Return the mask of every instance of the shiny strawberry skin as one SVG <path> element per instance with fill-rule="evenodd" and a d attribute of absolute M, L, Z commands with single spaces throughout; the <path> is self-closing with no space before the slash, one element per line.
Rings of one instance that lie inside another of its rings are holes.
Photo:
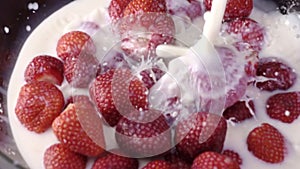
<path fill-rule="evenodd" d="M 52 128 L 54 133 L 60 142 L 71 150 L 77 153 L 88 156 L 97 156 L 104 152 L 105 145 L 104 138 L 101 121 L 97 120 L 97 115 L 93 107 L 92 103 L 87 104 L 87 102 L 76 101 L 78 102 L 69 104 L 67 108 L 53 121 Z"/>
<path fill-rule="evenodd" d="M 87 158 L 84 156 L 73 152 L 65 146 L 62 144 L 58 143 L 53 145 L 48 148 L 47 149 L 44 154 L 44 167 L 47 169 L 70 169 L 68 168 L 84 169 L 86 168 Z"/>
<path fill-rule="evenodd" d="M 63 81 L 64 77 L 63 76 L 63 62 L 58 59 L 54 57 L 47 55 L 39 55 L 34 58 L 28 65 L 25 71 L 25 81 L 28 83 L 35 81 L 46 81 L 57 85 L 61 85 Z"/>
<path fill-rule="evenodd" d="M 273 126 L 267 123 L 263 123 L 261 126 L 257 127 L 250 132 L 247 138 L 247 142 L 248 150 L 257 158 L 269 163 L 281 163 L 284 159 L 287 152 L 284 136 Z"/>
<path fill-rule="evenodd" d="M 153 161 L 152 161 L 146 164 L 142 169 L 172 169 L 171 166 L 172 165 L 168 162 L 163 160 L 155 160 Z"/>
<path fill-rule="evenodd" d="M 238 101 L 233 105 L 227 108 L 226 109 L 223 113 L 223 117 L 227 119 L 228 120 L 235 122 L 241 122 L 247 119 L 253 118 L 253 114 L 251 113 L 255 113 L 254 101 L 249 101 L 248 103 L 245 101 Z"/>
<path fill-rule="evenodd" d="M 92 39 L 87 33 L 80 31 L 71 31 L 61 36 L 59 40 L 58 41 L 56 48 L 57 55 L 64 61 L 68 58 L 77 58 L 81 53 L 90 54 L 95 54 L 96 50 L 96 48 Z"/>
<path fill-rule="evenodd" d="M 197 157 L 195 159 L 191 168 L 192 169 L 231 169 L 240 169 L 240 167 L 237 162 L 226 156 L 215 152 L 209 152 L 209 151 L 201 154 Z"/>
<path fill-rule="evenodd" d="M 280 93 L 273 95 L 267 100 L 266 107 L 267 114 L 273 119 L 279 120 L 280 121 L 284 123 L 293 123 L 299 117 L 300 113 L 300 92 L 290 92 L 286 93 Z"/>
<path fill-rule="evenodd" d="M 133 109 L 137 110 L 142 109 L 148 109 L 147 92 L 147 88 L 143 84 L 137 77 L 133 76 L 129 69 L 111 69 L 105 73 L 100 75 L 95 79 L 90 88 L 90 94 L 93 101 L 104 118 L 107 123 L 111 126 L 115 126 L 118 122 L 121 119 L 122 115 L 130 113 Z"/>
<path fill-rule="evenodd" d="M 251 14 L 253 7 L 253 0 L 228 0 L 227 5 L 225 10 L 224 19 L 224 20 L 228 20 L 238 18 L 242 18 L 247 17 Z M 204 4 L 206 8 L 207 11 L 211 10 L 213 0 L 204 0 Z"/>
<path fill-rule="evenodd" d="M 164 0 L 146 0 L 148 1 L 140 0 L 132 0 L 127 6 L 124 11 L 124 16 L 125 16 L 138 13 L 139 12 L 155 12 L 166 13 L 167 11 L 166 5 L 166 1 Z"/>
<path fill-rule="evenodd" d="M 186 119 L 180 121 L 176 127 L 175 134 L 175 143 L 177 143 L 176 148 L 180 156 L 186 160 L 190 162 L 197 156 L 201 153 L 208 151 L 221 152 L 223 148 L 224 143 L 227 130 L 227 125 L 226 120 L 222 117 L 218 115 L 204 112 L 200 112 L 191 115 Z"/>
<path fill-rule="evenodd" d="M 42 82 L 34 82 L 26 84 L 21 88 L 15 109 L 16 114 L 21 123 L 29 130 L 37 133 L 41 133 L 45 131 L 50 128 L 53 121 L 62 111 L 64 106 L 64 98 L 62 92 L 54 85 L 50 83 L 41 81 Z"/>
<path fill-rule="evenodd" d="M 109 8 L 108 6 L 108 11 L 109 15 L 112 20 L 112 21 L 116 21 L 124 16 L 123 15 L 124 10 L 130 2 L 132 0 L 112 0 L 110 3 Z"/>
<path fill-rule="evenodd" d="M 164 116 L 158 111 L 152 109 L 145 111 L 134 111 L 129 114 L 121 119 L 118 123 L 116 127 L 116 132 L 115 136 L 118 144 L 121 148 L 123 150 L 129 155 L 136 157 L 150 157 L 158 155 L 163 153 L 167 151 L 171 148 L 171 135 L 170 128 Z"/>
<path fill-rule="evenodd" d="M 243 161 L 239 154 L 236 152 L 232 150 L 224 150 L 222 153 L 222 154 L 227 156 L 231 158 L 231 159 L 235 161 L 240 165 L 242 165 Z"/>
<path fill-rule="evenodd" d="M 139 164 L 137 159 L 118 155 L 116 154 L 108 153 L 108 154 L 104 156 L 97 159 L 94 164 L 93 163 L 92 169 L 138 169 Z"/>
<path fill-rule="evenodd" d="M 260 82 L 260 81 L 256 82 L 256 85 L 259 89 L 269 91 L 273 91 L 278 89 L 281 90 L 286 90 L 293 86 L 297 78 L 297 73 L 296 75 L 295 70 L 282 60 L 278 58 L 274 57 L 265 57 L 267 58 L 262 58 L 259 60 L 258 67 L 256 74 L 257 76 L 261 76 L 265 78 L 270 78 L 265 81 Z"/>
<path fill-rule="evenodd" d="M 64 65 L 64 74 L 68 82 L 72 87 L 81 88 L 85 88 L 89 86 L 89 85 L 96 76 L 98 71 L 100 70 L 99 62 L 96 57 L 92 56 L 94 55 L 81 54 L 76 58 L 72 58 L 70 57 L 65 60 Z"/>

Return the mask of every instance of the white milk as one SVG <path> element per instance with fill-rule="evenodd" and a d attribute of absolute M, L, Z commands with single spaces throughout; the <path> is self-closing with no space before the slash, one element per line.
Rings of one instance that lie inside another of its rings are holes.
<path fill-rule="evenodd" d="M 41 24 L 28 38 L 21 51 L 12 75 L 8 91 L 8 105 L 9 119 L 15 140 L 21 153 L 31 169 L 39 169 L 43 168 L 43 155 L 46 148 L 53 144 L 58 142 L 56 138 L 50 129 L 46 132 L 42 134 L 37 134 L 30 132 L 21 125 L 14 112 L 14 110 L 21 86 L 25 83 L 23 75 L 27 64 L 36 56 L 40 54 L 47 54 L 56 56 L 55 48 L 58 38 L 67 31 L 77 28 L 81 20 L 90 21 L 95 21 L 103 27 L 107 26 L 108 22 L 107 13 L 106 9 L 110 0 L 77 0 L 64 7 L 52 15 Z M 246 121 L 235 126 L 230 123 L 224 149 L 231 149 L 239 152 L 243 161 L 242 169 L 283 169 L 281 168 L 295 169 L 299 169 L 300 149 L 300 136 L 298 133 L 300 126 L 300 118 L 291 124 L 285 124 L 271 119 L 266 115 L 265 108 L 266 99 L 271 95 L 281 91 L 277 91 L 272 93 L 264 92 L 260 92 L 255 88 L 249 87 L 247 94 L 253 97 L 257 114 L 255 118 Z M 300 25 L 299 16 L 294 15 L 284 16 L 278 13 L 272 13 L 266 14 L 255 9 L 251 17 L 266 27 L 270 42 L 266 48 L 262 51 L 261 57 L 274 56 L 283 57 L 298 73 L 298 79 L 294 87 L 290 91 L 300 90 L 300 83 L 299 79 L 300 69 L 300 46 Z M 260 125 L 263 122 L 267 122 L 275 126 L 285 137 L 289 146 L 288 154 L 282 164 L 268 164 L 256 158 L 247 150 L 246 139 L 249 132 L 254 128 Z M 98 47 L 102 45 L 107 46 L 113 45 L 116 42 L 108 40 L 109 35 L 106 40 L 100 39 L 94 39 Z M 65 81 L 61 88 L 66 97 L 72 92 L 67 89 Z M 100 35 L 94 37 L 101 37 L 105 38 L 106 30 L 98 32 L 91 30 L 90 34 L 95 34 L 99 33 Z M 105 137 L 110 142 L 115 143 L 113 135 L 110 133 L 111 137 Z M 203 25 L 203 19 L 196 20 L 196 25 Z M 101 54 L 109 49 L 101 49 L 97 54 Z M 88 91 L 75 91 L 86 94 Z M 146 161 L 142 160 L 140 165 L 144 165 Z"/>

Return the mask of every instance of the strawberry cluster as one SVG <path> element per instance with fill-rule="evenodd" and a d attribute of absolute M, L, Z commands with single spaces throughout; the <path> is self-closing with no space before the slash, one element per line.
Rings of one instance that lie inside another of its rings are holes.
<path fill-rule="evenodd" d="M 126 169 L 136 169 L 141 168 L 137 158 L 153 157 L 150 162 L 145 165 L 143 169 L 157 168 L 164 169 L 216 169 L 239 169 L 243 164 L 243 160 L 239 153 L 228 149 L 224 150 L 224 145 L 228 128 L 228 121 L 241 123 L 256 116 L 254 101 L 240 101 L 233 103 L 220 115 L 204 111 L 198 112 L 189 112 L 189 115 L 174 123 L 174 119 L 170 120 L 164 111 L 153 109 L 148 101 L 149 90 L 165 72 L 156 67 L 137 72 L 132 69 L 125 56 L 139 62 L 155 57 L 155 48 L 161 44 L 169 44 L 174 42 L 175 24 L 170 15 L 182 14 L 188 16 L 192 20 L 203 14 L 200 2 L 195 0 L 182 0 L 182 6 L 171 5 L 171 0 L 112 0 L 108 9 L 109 15 L 121 38 L 120 47 L 123 53 L 110 53 L 108 60 L 99 61 L 96 55 L 96 47 L 92 38 L 89 34 L 81 31 L 71 31 L 61 36 L 56 47 L 57 57 L 42 55 L 35 57 L 27 66 L 24 76 L 26 83 L 21 89 L 15 110 L 18 119 L 28 130 L 38 133 L 43 133 L 51 128 L 59 143 L 50 146 L 44 153 L 44 165 L 46 169 L 86 168 L 88 159 L 95 159 L 91 169 L 121 168 Z M 229 0 L 226 9 L 223 26 L 223 32 L 235 38 L 234 46 L 239 52 L 250 51 L 246 57 L 248 62 L 245 67 L 245 71 L 249 77 L 254 77 L 257 88 L 268 91 L 281 90 L 287 90 L 295 83 L 296 75 L 292 68 L 282 61 L 274 58 L 259 59 L 259 53 L 263 48 L 265 37 L 264 28 L 258 23 L 248 17 L 252 11 L 253 5 L 253 0 Z M 248 150 L 257 158 L 269 163 L 281 163 L 288 152 L 285 138 L 275 127 L 266 122 L 249 132 L 246 142 Z M 274 95 L 268 99 L 266 107 L 268 116 L 286 123 L 292 123 L 300 114 L 299 91 Z M 113 130 L 119 149 L 105 151 L 106 145 L 103 125 Z M 69 87 L 88 90 L 87 95 L 75 95 L 66 99 L 61 89 Z M 204 0 L 205 11 L 211 9 L 212 0 Z M 174 108 L 178 102 L 177 98 L 169 103 L 167 108 Z M 139 33 L 143 31 L 151 33 L 140 36 L 131 33 Z M 267 77 L 268 81 L 257 81 L 260 76 Z"/>

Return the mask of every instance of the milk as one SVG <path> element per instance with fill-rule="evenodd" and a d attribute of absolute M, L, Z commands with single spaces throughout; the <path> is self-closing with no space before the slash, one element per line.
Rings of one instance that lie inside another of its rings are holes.
<path fill-rule="evenodd" d="M 105 25 L 109 24 L 106 9 L 110 0 L 78 0 L 71 3 L 55 13 L 47 19 L 33 32 L 24 45 L 21 51 L 11 78 L 8 91 L 8 110 L 11 127 L 17 145 L 21 153 L 31 169 L 39 169 L 43 168 L 43 155 L 46 149 L 51 145 L 58 142 L 51 129 L 42 134 L 36 134 L 29 131 L 21 125 L 14 112 L 17 99 L 21 86 L 25 83 L 23 75 L 27 64 L 36 56 L 40 54 L 47 54 L 56 56 L 55 46 L 61 35 L 68 31 L 79 28 L 82 20 L 96 21 L 106 32 Z M 275 120 L 270 119 L 265 112 L 265 103 L 268 97 L 272 95 L 284 91 L 266 92 L 260 92 L 254 87 L 249 87 L 246 93 L 254 99 L 255 108 L 257 113 L 255 118 L 247 120 L 242 123 L 234 125 L 228 122 L 228 131 L 225 142 L 224 149 L 232 149 L 239 153 L 243 161 L 242 169 L 283 169 L 281 168 L 295 169 L 299 169 L 300 149 L 300 136 L 297 132 L 300 127 L 300 119 L 295 120 L 292 124 L 285 124 Z M 299 79 L 300 69 L 300 59 L 299 55 L 300 51 L 300 37 L 299 39 L 300 26 L 299 15 L 295 15 L 283 16 L 275 11 L 267 14 L 255 8 L 251 17 L 266 27 L 270 42 L 266 48 L 261 52 L 261 57 L 275 56 L 281 57 L 291 65 L 298 73 L 298 79 L 295 84 L 289 91 L 300 90 L 300 83 Z M 287 141 L 288 149 L 288 154 L 282 164 L 269 164 L 262 161 L 253 156 L 247 149 L 246 140 L 248 133 L 263 122 L 267 122 L 273 125 L 283 134 Z M 61 88 L 65 96 L 69 96 L 72 92 L 76 92 L 87 95 L 87 91 L 82 90 L 71 91 L 66 87 L 68 83 L 64 82 Z M 115 143 L 113 134 L 105 138 L 107 142 Z M 195 25 L 203 25 L 203 19 L 196 20 Z M 100 45 L 104 43 L 101 39 L 95 38 L 95 42 Z M 107 46 L 113 45 L 114 41 L 110 42 L 106 41 L 104 45 Z M 141 160 L 140 166 L 144 165 L 147 161 Z M 109 49 L 101 49 L 99 54 L 108 50 Z M 92 161 L 91 160 L 87 168 L 91 167 Z M 91 31 L 90 34 L 100 33 Z M 280 25 L 273 25 L 277 23 Z M 98 9 L 94 10 L 97 6 Z"/>

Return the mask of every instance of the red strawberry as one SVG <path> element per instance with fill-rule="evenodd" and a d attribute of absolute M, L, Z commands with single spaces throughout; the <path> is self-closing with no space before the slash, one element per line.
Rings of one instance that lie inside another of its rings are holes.
<path fill-rule="evenodd" d="M 193 163 L 191 169 L 240 169 L 239 164 L 235 161 L 231 159 L 231 158 L 221 154 L 214 152 L 205 152 L 201 154 L 193 161 Z"/>
<path fill-rule="evenodd" d="M 86 167 L 87 158 L 85 156 L 75 153 L 70 150 L 65 146 L 62 144 L 55 144 L 47 148 L 47 149 L 44 154 L 44 167 L 47 169 L 69 169 L 73 168 L 80 169 L 85 169 Z"/>
<path fill-rule="evenodd" d="M 291 123 L 299 117 L 300 113 L 300 92 L 290 92 L 288 93 L 282 93 L 276 94 L 272 96 L 267 100 L 266 109 L 267 113 L 271 118 L 276 119 L 282 122 L 287 123 Z"/>
<path fill-rule="evenodd" d="M 245 120 L 253 117 L 253 112 L 254 114 L 255 110 L 254 104 L 252 100 L 248 101 L 239 101 L 237 102 L 233 105 L 227 108 L 226 109 L 223 113 L 223 117 L 228 120 L 235 122 L 241 122 Z"/>
<path fill-rule="evenodd" d="M 224 143 L 227 130 L 227 124 L 225 119 L 219 115 L 206 113 L 204 112 L 200 112 L 191 115 L 186 119 L 180 121 L 176 127 L 175 134 L 175 143 L 177 143 L 176 148 L 180 155 L 187 160 L 191 161 L 202 152 L 209 151 L 221 152 L 223 148 Z"/>
<path fill-rule="evenodd" d="M 171 148 L 171 134 L 169 126 L 165 118 L 159 111 L 153 110 L 148 110 L 146 111 L 135 111 L 127 115 L 127 117 L 123 117 L 119 122 L 116 127 L 116 139 L 118 144 L 121 148 L 123 150 L 127 153 L 134 157 L 147 157 L 156 155 L 161 154 L 167 151 Z"/>
<path fill-rule="evenodd" d="M 108 6 L 108 11 L 110 18 L 114 21 L 115 21 L 123 17 L 123 14 L 124 10 L 127 6 L 131 0 L 112 0 L 110 3 L 109 8 Z"/>
<path fill-rule="evenodd" d="M 223 28 L 225 31 L 231 35 L 236 38 L 236 43 L 235 45 L 239 51 L 248 50 L 246 51 L 250 50 L 248 48 L 252 49 L 255 51 L 259 51 L 261 50 L 264 43 L 264 36 L 265 32 L 264 28 L 260 24 L 253 20 L 249 18 L 238 18 L 224 23 Z"/>
<path fill-rule="evenodd" d="M 121 47 L 125 53 L 133 59 L 139 61 L 143 59 L 148 59 L 155 56 L 155 50 L 158 45 L 163 44 L 169 44 L 173 43 L 174 39 L 173 37 L 175 33 L 175 23 L 171 17 L 164 13 L 141 13 L 141 14 L 129 16 L 130 17 L 124 17 L 119 23 L 117 27 L 117 32 L 119 32 L 122 40 Z"/>
<path fill-rule="evenodd" d="M 248 150 L 253 153 L 254 156 L 266 162 L 271 163 L 279 163 L 283 161 L 286 153 L 287 153 L 284 137 L 276 128 L 269 124 L 265 123 L 264 122 L 261 126 L 257 127 L 250 132 L 247 138 L 247 140 Z"/>
<path fill-rule="evenodd" d="M 90 94 L 99 111 L 110 126 L 115 126 L 118 122 L 122 116 L 122 115 L 127 114 L 133 110 L 147 109 L 148 105 L 147 96 L 147 89 L 143 84 L 137 77 L 133 76 L 129 69 L 115 69 L 117 70 L 112 69 L 105 73 L 98 76 L 92 84 L 90 90 Z"/>
<path fill-rule="evenodd" d="M 142 169 L 172 169 L 171 166 L 171 164 L 170 163 L 163 160 L 155 160 L 153 161 L 152 161 L 146 164 Z"/>
<path fill-rule="evenodd" d="M 282 60 L 278 58 L 274 57 L 269 57 L 265 58 L 262 58 L 259 60 L 258 67 L 256 75 L 259 76 L 263 76 L 261 77 L 267 78 L 267 80 L 262 82 L 258 81 L 256 84 L 257 87 L 262 90 L 273 91 L 278 89 L 282 90 L 286 90 L 293 86 L 296 80 L 297 76 L 294 69 L 293 69 L 289 66 Z"/>
<path fill-rule="evenodd" d="M 229 157 L 234 161 L 235 161 L 240 165 L 242 165 L 242 160 L 239 154 L 236 152 L 232 150 L 225 150 L 221 153 L 224 155 L 228 156 Z"/>
<path fill-rule="evenodd" d="M 251 13 L 253 8 L 253 0 L 228 0 L 224 16 L 224 20 L 228 20 L 238 18 L 248 17 Z M 211 10 L 213 0 L 204 0 L 204 4 L 206 8 L 207 11 Z"/>
<path fill-rule="evenodd" d="M 30 62 L 25 71 L 25 81 L 28 83 L 35 81 L 46 81 L 57 85 L 61 85 L 63 81 L 64 77 L 63 76 L 63 63 L 58 59 L 51 56 L 45 55 L 41 55 L 36 57 Z"/>
<path fill-rule="evenodd" d="M 105 146 L 102 125 L 102 123 L 98 115 L 91 102 L 87 102 L 84 98 L 84 100 L 77 100 L 73 103 L 69 104 L 67 108 L 62 112 L 62 114 L 55 119 L 52 125 L 53 131 L 56 136 L 61 143 L 66 146 L 71 150 L 78 153 L 88 156 L 96 156 L 102 153 Z"/>
<path fill-rule="evenodd" d="M 72 31 L 63 35 L 58 41 L 56 49 L 57 55 L 64 61 L 68 58 L 76 58 L 82 53 L 88 54 L 92 54 L 92 55 L 96 52 L 96 48 L 92 39 L 87 33 L 80 31 Z"/>
<path fill-rule="evenodd" d="M 51 125 L 53 121 L 61 112 L 64 106 L 64 98 L 62 92 L 54 85 L 50 83 L 41 81 L 42 82 L 35 82 L 29 83 L 25 85 L 21 88 L 15 109 L 16 114 L 21 123 L 29 130 L 37 133 L 41 133 L 48 129 Z"/>
<path fill-rule="evenodd" d="M 87 87 L 96 76 L 96 75 L 99 70 L 99 64 L 98 60 L 94 56 L 85 54 L 78 54 L 80 55 L 75 58 L 71 57 L 67 58 L 66 59 L 64 63 L 64 74 L 68 82 L 72 87 L 83 88 Z"/>
<path fill-rule="evenodd" d="M 166 1 L 164 0 L 146 0 L 148 1 L 140 0 L 131 0 L 129 4 L 127 6 L 124 11 L 124 16 L 126 16 L 128 15 L 146 12 L 153 12 L 166 13 L 167 11 L 166 5 Z"/>
<path fill-rule="evenodd" d="M 202 9 L 201 2 L 197 0 L 179 0 L 181 1 L 175 0 L 166 0 L 166 4 L 168 13 L 179 16 L 185 18 L 185 17 L 189 17 L 192 20 L 202 15 Z"/>
<path fill-rule="evenodd" d="M 190 169 L 191 165 L 189 164 L 180 157 L 177 151 L 173 152 L 171 152 L 165 155 L 164 158 L 165 160 L 171 164 L 171 169 Z"/>
<path fill-rule="evenodd" d="M 108 153 L 108 154 L 102 157 L 98 158 L 95 162 L 92 167 L 92 169 L 138 169 L 139 164 L 137 159 L 121 156 L 116 154 Z"/>
<path fill-rule="evenodd" d="M 148 69 L 144 70 L 140 73 L 141 79 L 147 88 L 149 89 L 162 77 L 165 73 L 164 71 L 158 68 L 151 68 L 153 69 Z"/>

